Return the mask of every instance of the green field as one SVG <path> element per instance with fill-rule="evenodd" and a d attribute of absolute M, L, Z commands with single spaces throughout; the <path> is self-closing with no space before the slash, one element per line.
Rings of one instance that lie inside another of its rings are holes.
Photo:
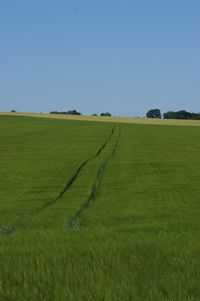
<path fill-rule="evenodd" d="M 200 131 L 200 127 L 112 123 L 48 119 L 17 116 L 0 116 L 0 300 L 5 301 L 55 301 L 104 301 L 165 300 L 200 300 Z"/>

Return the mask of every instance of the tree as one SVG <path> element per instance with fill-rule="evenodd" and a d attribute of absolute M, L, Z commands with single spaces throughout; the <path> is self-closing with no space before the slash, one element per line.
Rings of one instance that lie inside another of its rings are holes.
<path fill-rule="evenodd" d="M 153 110 L 149 110 L 146 115 L 147 118 L 159 118 L 160 120 L 161 116 L 161 112 L 160 109 L 151 109 Z"/>
<path fill-rule="evenodd" d="M 169 111 L 165 113 L 164 112 L 163 117 L 165 119 L 176 119 L 176 112 L 170 111 Z"/>
<path fill-rule="evenodd" d="M 200 120 L 200 113 L 192 113 L 192 115 L 191 119 L 196 120 Z"/>
<path fill-rule="evenodd" d="M 188 112 L 184 110 L 179 110 L 181 111 L 169 111 L 163 114 L 163 118 L 166 119 L 200 119 L 200 114 L 198 113 L 194 113 Z"/>
<path fill-rule="evenodd" d="M 65 111 L 61 112 L 57 111 L 51 111 L 50 114 L 62 114 L 67 115 L 65 114 L 70 115 L 81 115 L 81 113 L 75 110 L 71 110 L 66 112 Z"/>
<path fill-rule="evenodd" d="M 81 113 L 75 110 L 70 110 L 66 112 L 66 114 L 71 115 L 81 115 Z"/>
<path fill-rule="evenodd" d="M 101 113 L 100 116 L 113 116 L 109 113 L 107 112 L 105 113 Z"/>
<path fill-rule="evenodd" d="M 176 112 L 177 117 L 176 115 L 177 119 L 191 119 L 192 115 L 191 113 L 184 110 L 183 110 Z"/>

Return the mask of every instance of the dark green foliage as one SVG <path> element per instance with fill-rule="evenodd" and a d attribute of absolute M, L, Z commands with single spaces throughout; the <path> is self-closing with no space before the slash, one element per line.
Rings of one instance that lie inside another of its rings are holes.
<path fill-rule="evenodd" d="M 100 116 L 113 116 L 108 112 L 104 113 L 101 113 Z"/>
<path fill-rule="evenodd" d="M 66 114 L 71 115 L 81 115 L 81 113 L 75 110 L 70 110 L 72 111 L 67 111 Z"/>
<path fill-rule="evenodd" d="M 63 111 L 63 112 L 56 111 L 52 111 L 48 114 L 62 114 L 62 115 L 67 113 Z"/>
<path fill-rule="evenodd" d="M 187 119 L 200 120 L 200 113 L 194 113 L 188 112 L 184 110 L 179 110 L 181 111 L 175 111 L 177 112 L 171 111 L 169 111 L 163 114 L 163 118 L 166 119 Z"/>
<path fill-rule="evenodd" d="M 147 118 L 159 118 L 160 120 L 161 116 L 161 111 L 158 109 L 151 109 L 153 110 L 149 110 L 146 115 Z"/>
<path fill-rule="evenodd" d="M 61 112 L 57 111 L 51 111 L 50 114 L 59 114 L 66 115 L 64 114 L 71 115 L 81 115 L 81 113 L 75 110 L 70 110 L 66 112 L 66 111 Z"/>

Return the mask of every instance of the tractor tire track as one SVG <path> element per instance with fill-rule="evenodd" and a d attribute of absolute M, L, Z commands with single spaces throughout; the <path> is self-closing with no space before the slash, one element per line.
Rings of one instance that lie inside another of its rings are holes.
<path fill-rule="evenodd" d="M 121 130 L 119 127 L 119 132 L 115 144 L 111 153 L 102 163 L 97 172 L 97 174 L 91 189 L 91 192 L 85 203 L 78 209 L 74 215 L 68 218 L 68 226 L 74 229 L 75 230 L 79 230 L 83 227 L 82 225 L 82 221 L 81 216 L 84 211 L 89 207 L 90 207 L 93 202 L 95 201 L 100 183 L 105 169 L 109 161 L 111 160 L 115 153 L 117 149 L 119 142 L 121 134 Z"/>
<path fill-rule="evenodd" d="M 75 172 L 66 184 L 62 191 L 58 194 L 58 196 L 45 203 L 40 207 L 37 208 L 32 211 L 32 214 L 35 214 L 39 212 L 47 207 L 52 205 L 60 199 L 62 198 L 62 197 L 66 192 L 73 184 L 79 175 L 82 169 L 92 160 L 99 156 L 106 146 L 114 134 L 115 128 L 113 128 L 110 135 L 108 137 L 101 147 L 97 150 L 93 156 L 82 162 Z"/>
<path fill-rule="evenodd" d="M 48 207 L 52 206 L 53 205 L 63 197 L 63 196 L 69 189 L 73 184 L 78 177 L 83 168 L 91 161 L 100 155 L 103 150 L 104 150 L 106 146 L 110 141 L 115 131 L 115 127 L 113 127 L 110 134 L 109 135 L 100 148 L 98 148 L 96 152 L 89 158 L 81 163 L 76 170 L 69 180 L 67 182 L 65 186 L 58 195 L 45 203 L 39 207 L 34 209 L 30 212 L 30 215 L 34 215 L 37 214 Z M 11 234 L 14 230 L 16 230 L 17 223 L 19 222 L 20 218 L 19 216 L 18 216 L 7 223 L 2 225 L 0 225 L 0 235 L 7 235 Z M 22 218 L 27 217 L 27 214 L 25 214 L 20 216 Z"/>

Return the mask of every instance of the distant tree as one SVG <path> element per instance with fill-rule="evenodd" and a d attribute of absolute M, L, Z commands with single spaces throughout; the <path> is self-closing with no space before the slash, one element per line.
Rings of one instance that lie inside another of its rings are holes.
<path fill-rule="evenodd" d="M 175 112 L 171 111 L 169 111 L 165 113 L 163 115 L 164 120 L 165 119 L 176 119 L 176 115 Z"/>
<path fill-rule="evenodd" d="M 12 113 L 18 112 L 15 110 L 11 110 Z"/>
<path fill-rule="evenodd" d="M 147 118 L 159 118 L 160 120 L 161 116 L 161 112 L 160 109 L 152 109 L 148 111 L 146 115 Z"/>
<path fill-rule="evenodd" d="M 62 114 L 66 115 L 64 114 L 71 115 L 81 115 L 81 113 L 75 110 L 70 110 L 66 112 L 65 111 L 61 112 L 57 111 L 51 111 L 50 114 Z"/>
<path fill-rule="evenodd" d="M 191 113 L 184 110 L 183 110 L 176 112 L 177 118 L 178 119 L 191 119 L 192 115 Z"/>
<path fill-rule="evenodd" d="M 200 120 L 200 113 L 192 113 L 192 115 L 191 119 L 196 120 Z"/>
<path fill-rule="evenodd" d="M 66 112 L 52 111 L 51 110 L 50 114 L 66 114 Z"/>
<path fill-rule="evenodd" d="M 109 113 L 107 112 L 105 113 L 101 113 L 100 116 L 113 116 Z"/>
<path fill-rule="evenodd" d="M 75 110 L 70 110 L 66 112 L 66 114 L 71 115 L 81 115 L 81 113 Z"/>
<path fill-rule="evenodd" d="M 194 113 L 188 112 L 184 110 L 179 110 L 181 111 L 169 111 L 163 114 L 163 118 L 166 119 L 200 119 L 200 114 L 198 113 Z"/>
<path fill-rule="evenodd" d="M 98 116 L 98 115 L 94 113 L 94 114 L 91 115 L 93 116 Z"/>

